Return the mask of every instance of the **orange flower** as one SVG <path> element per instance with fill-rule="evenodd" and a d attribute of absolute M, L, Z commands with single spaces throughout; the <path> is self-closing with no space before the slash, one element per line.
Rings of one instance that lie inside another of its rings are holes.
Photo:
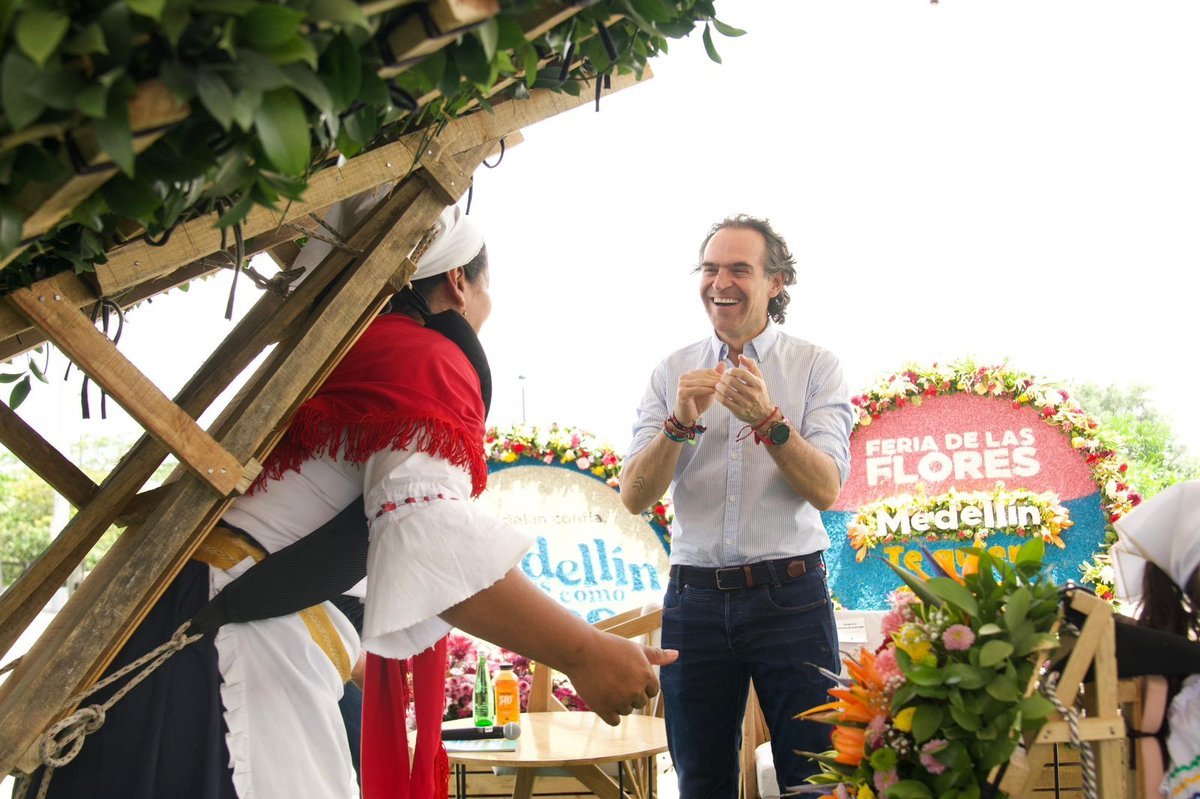
<path fill-rule="evenodd" d="M 832 737 L 833 746 L 836 751 L 836 761 L 845 765 L 856 766 L 861 762 L 864 756 L 865 732 L 862 728 L 838 725 L 834 729 Z"/>

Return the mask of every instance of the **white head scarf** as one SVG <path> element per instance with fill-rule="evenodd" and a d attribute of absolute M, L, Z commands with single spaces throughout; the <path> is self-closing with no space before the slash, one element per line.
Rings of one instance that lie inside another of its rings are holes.
<path fill-rule="evenodd" d="M 412 277 L 413 281 L 442 274 L 454 268 L 466 265 L 477 256 L 484 246 L 482 234 L 477 225 L 455 204 L 445 209 L 434 226 L 433 240 L 426 250 L 415 258 L 419 267 Z"/>
<path fill-rule="evenodd" d="M 1118 597 L 1133 604 L 1142 601 L 1142 584 L 1146 561 L 1152 562 L 1165 572 L 1184 591 L 1192 575 L 1200 565 L 1200 481 L 1188 481 L 1171 486 L 1133 510 L 1114 524 L 1120 536 L 1111 550 Z"/>

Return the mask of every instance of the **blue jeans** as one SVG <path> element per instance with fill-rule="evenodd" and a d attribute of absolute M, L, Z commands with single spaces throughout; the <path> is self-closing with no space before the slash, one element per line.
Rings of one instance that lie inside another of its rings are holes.
<path fill-rule="evenodd" d="M 770 731 L 774 762 L 781 789 L 800 784 L 819 769 L 815 762 L 794 754 L 798 750 L 820 753 L 830 748 L 831 726 L 793 719 L 796 713 L 829 701 L 827 691 L 833 684 L 813 667 L 820 666 L 837 673 L 837 635 L 823 567 L 787 583 L 732 590 L 681 585 L 671 579 L 664 599 L 662 647 L 679 650 L 678 660 L 660 670 L 669 747 L 678 774 L 681 799 L 733 799 L 737 798 L 742 719 L 752 678 Z"/>

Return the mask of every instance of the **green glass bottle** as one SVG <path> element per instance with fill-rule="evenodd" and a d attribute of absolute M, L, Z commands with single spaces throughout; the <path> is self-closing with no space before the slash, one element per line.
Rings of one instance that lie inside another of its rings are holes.
<path fill-rule="evenodd" d="M 473 715 L 475 726 L 480 727 L 489 727 L 494 726 L 493 698 L 491 681 L 488 669 L 487 660 L 485 654 L 479 654 L 474 691 Z"/>

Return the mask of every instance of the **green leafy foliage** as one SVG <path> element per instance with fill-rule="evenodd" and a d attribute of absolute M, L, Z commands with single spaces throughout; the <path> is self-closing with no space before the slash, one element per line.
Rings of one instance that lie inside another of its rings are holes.
<path fill-rule="evenodd" d="M 131 230 L 157 235 L 176 223 L 204 216 L 223 226 L 235 224 L 255 205 L 274 206 L 301 196 L 308 178 L 338 155 L 355 156 L 421 127 L 436 127 L 457 116 L 490 106 L 493 89 L 502 80 L 511 85 L 505 95 L 525 96 L 534 87 L 577 94 L 607 71 L 641 76 L 649 59 L 668 50 L 668 41 L 704 26 L 704 46 L 717 59 L 712 32 L 735 37 L 743 32 L 716 20 L 712 0 L 600 0 L 535 40 L 526 39 L 524 21 L 559 5 L 551 0 L 505 0 L 499 13 L 415 62 L 393 63 L 389 36 L 415 9 L 406 3 L 369 17 L 355 0 L 102 0 L 65 11 L 50 0 L 30 0 L 5 7 L 0 31 L 0 256 L 18 253 L 0 272 L 0 295 L 64 269 L 90 270 Z M 20 193 L 34 182 L 61 183 L 82 167 L 72 156 L 75 141 L 98 141 L 104 156 L 98 169 L 116 169 L 129 184 L 97 194 L 36 242 L 23 242 Z M 157 79 L 190 106 L 190 114 L 136 156 L 134 143 L 143 132 L 131 129 L 128 104 L 138 89 Z M 75 229 L 83 225 L 100 239 L 98 250 Z"/>

